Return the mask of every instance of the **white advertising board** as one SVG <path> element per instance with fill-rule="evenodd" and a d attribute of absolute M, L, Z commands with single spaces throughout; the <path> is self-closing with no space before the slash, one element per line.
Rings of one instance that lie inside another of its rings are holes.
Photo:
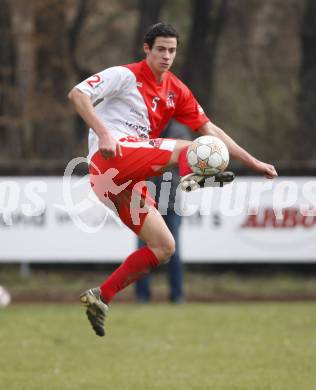
<path fill-rule="evenodd" d="M 316 178 L 284 178 L 271 181 L 255 177 L 236 178 L 234 183 L 223 188 L 210 188 L 185 195 L 181 202 L 182 219 L 180 249 L 183 260 L 189 262 L 316 262 Z M 0 262 L 7 262 L 81 262 L 122 262 L 136 247 L 135 235 L 126 228 L 98 202 L 92 192 L 87 178 L 72 177 L 71 182 L 65 183 L 62 177 L 1 177 L 0 182 Z"/>
<path fill-rule="evenodd" d="M 226 186 L 222 189 L 209 189 L 200 191 L 195 194 L 190 194 L 190 201 L 194 196 L 199 199 L 192 203 L 199 204 L 199 209 L 195 216 L 184 222 L 181 248 L 185 259 L 198 259 L 202 262 L 223 261 L 248 262 L 316 262 L 316 178 L 285 178 L 272 181 L 256 178 L 242 178 L 235 181 L 232 185 Z"/>

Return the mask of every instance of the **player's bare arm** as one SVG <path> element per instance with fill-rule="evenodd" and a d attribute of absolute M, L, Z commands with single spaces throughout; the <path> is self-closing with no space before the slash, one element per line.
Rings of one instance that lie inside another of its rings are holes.
<path fill-rule="evenodd" d="M 117 153 L 120 157 L 122 154 L 120 145 L 107 129 L 105 125 L 97 115 L 92 104 L 91 100 L 89 96 L 83 93 L 77 88 L 74 88 L 69 92 L 68 97 L 72 102 L 77 112 L 82 118 L 90 128 L 91 128 L 95 131 L 99 138 L 99 149 L 104 158 L 106 159 L 115 157 Z"/>
<path fill-rule="evenodd" d="M 275 168 L 273 165 L 265 163 L 257 159 L 241 147 L 229 136 L 220 128 L 211 122 L 207 122 L 198 129 L 198 130 L 201 135 L 212 135 L 217 137 L 221 139 L 226 145 L 232 157 L 238 160 L 251 169 L 262 174 L 267 178 L 272 179 L 278 176 Z"/>

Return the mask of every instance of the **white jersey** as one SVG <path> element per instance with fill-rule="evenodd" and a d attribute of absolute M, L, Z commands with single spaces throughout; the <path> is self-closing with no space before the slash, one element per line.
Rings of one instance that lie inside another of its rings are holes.
<path fill-rule="evenodd" d="M 190 90 L 171 72 L 167 72 L 162 82 L 158 83 L 147 63 L 144 59 L 142 62 L 120 66 L 111 67 L 79 83 L 76 88 L 89 96 L 95 108 L 97 114 L 104 123 L 114 138 L 119 139 L 130 136 L 143 139 L 158 138 L 161 132 L 172 117 L 193 129 L 197 128 L 209 120 L 194 98 Z M 91 128 L 89 134 L 89 161 L 98 149 L 98 136 Z"/>
<path fill-rule="evenodd" d="M 95 108 L 97 114 L 106 125 L 112 136 L 117 139 L 128 136 L 132 136 L 142 138 L 149 138 L 150 125 L 147 108 L 142 97 L 137 88 L 137 83 L 135 75 L 127 68 L 122 66 L 118 66 L 109 68 L 82 82 L 76 86 L 82 92 L 89 95 Z M 88 159 L 90 160 L 93 155 L 98 149 L 98 136 L 90 127 L 89 132 L 89 152 Z"/>

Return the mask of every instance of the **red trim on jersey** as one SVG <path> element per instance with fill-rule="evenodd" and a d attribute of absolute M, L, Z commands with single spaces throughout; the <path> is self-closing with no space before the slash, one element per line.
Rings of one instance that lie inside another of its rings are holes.
<path fill-rule="evenodd" d="M 172 117 L 181 123 L 188 126 L 192 129 L 195 130 L 210 120 L 204 113 L 189 88 L 178 79 L 174 74 L 169 71 L 166 72 L 162 81 L 158 83 L 146 60 L 140 62 L 124 65 L 135 74 L 138 85 L 138 89 L 143 98 L 147 108 L 151 129 L 150 138 L 158 138 Z"/>

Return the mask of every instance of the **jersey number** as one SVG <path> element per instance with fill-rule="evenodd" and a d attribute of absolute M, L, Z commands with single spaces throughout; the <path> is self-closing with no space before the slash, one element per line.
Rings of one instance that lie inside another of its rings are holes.
<path fill-rule="evenodd" d="M 152 101 L 152 105 L 151 108 L 153 112 L 155 112 L 157 108 L 158 103 L 160 99 L 159 97 L 154 97 Z"/>
<path fill-rule="evenodd" d="M 96 75 L 92 76 L 87 82 L 89 85 L 89 86 L 93 88 L 96 84 L 100 83 L 101 79 L 102 78 L 98 75 Z"/>

